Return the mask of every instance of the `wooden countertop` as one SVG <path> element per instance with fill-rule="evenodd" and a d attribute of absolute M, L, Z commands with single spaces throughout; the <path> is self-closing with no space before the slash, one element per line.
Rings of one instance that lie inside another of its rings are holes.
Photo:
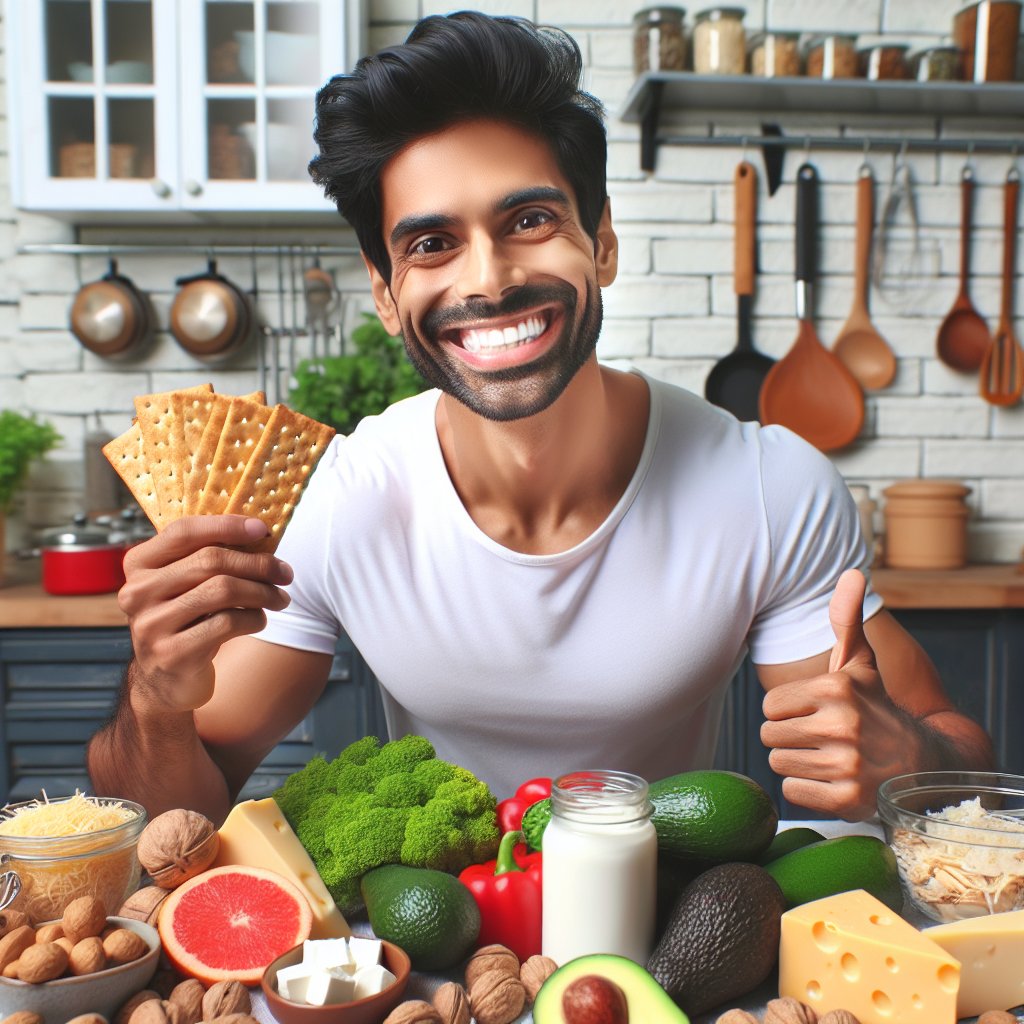
<path fill-rule="evenodd" d="M 970 565 L 964 569 L 927 571 L 878 568 L 872 571 L 874 584 L 890 609 L 979 609 L 1024 608 L 1024 570 L 1013 564 Z M 126 621 L 117 604 L 116 595 L 51 596 L 45 593 L 38 580 L 38 567 L 8 563 L 7 579 L 0 586 L 0 628 L 63 627 L 113 627 L 126 625 Z"/>

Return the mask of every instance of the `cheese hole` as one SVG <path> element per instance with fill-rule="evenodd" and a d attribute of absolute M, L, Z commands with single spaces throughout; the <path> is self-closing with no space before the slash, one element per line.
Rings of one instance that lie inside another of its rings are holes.
<path fill-rule="evenodd" d="M 851 953 L 845 953 L 841 959 L 841 967 L 844 977 L 851 982 L 857 981 L 860 977 L 860 966 L 857 957 Z"/>
<path fill-rule="evenodd" d="M 881 990 L 875 990 L 871 995 L 871 1002 L 879 1014 L 887 1017 L 892 1015 L 892 1001 L 888 994 Z"/>
<path fill-rule="evenodd" d="M 887 915 L 872 914 L 869 918 L 870 923 L 881 926 L 887 926 L 893 923 L 892 918 Z"/>
<path fill-rule="evenodd" d="M 808 999 L 813 1001 L 822 999 L 822 992 L 820 983 L 815 980 L 810 980 L 806 986 L 806 992 Z"/>
<path fill-rule="evenodd" d="M 916 1009 L 921 1010 L 924 1006 L 924 1002 L 922 998 L 919 993 L 914 993 L 911 998 L 912 1006 Z"/>
<path fill-rule="evenodd" d="M 885 965 L 888 970 L 893 973 L 898 973 L 900 968 L 895 959 L 891 957 L 887 957 L 885 961 Z"/>
<path fill-rule="evenodd" d="M 948 964 L 940 967 L 937 974 L 938 982 L 943 989 L 948 992 L 955 993 L 959 991 L 960 977 L 960 972 L 958 968 Z"/>
<path fill-rule="evenodd" d="M 817 946 L 824 952 L 828 953 L 835 952 L 839 946 L 839 941 L 835 926 L 829 922 L 819 921 L 814 924 L 812 931 L 812 935 Z"/>

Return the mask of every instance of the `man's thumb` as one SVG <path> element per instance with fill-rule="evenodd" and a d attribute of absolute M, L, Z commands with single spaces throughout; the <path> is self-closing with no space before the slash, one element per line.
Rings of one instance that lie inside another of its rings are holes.
<path fill-rule="evenodd" d="M 830 622 L 837 640 L 831 654 L 829 672 L 839 671 L 854 661 L 866 661 L 874 666 L 874 653 L 868 642 L 863 629 L 863 604 L 866 588 L 866 579 L 859 570 L 849 569 L 840 576 L 829 607 Z"/>

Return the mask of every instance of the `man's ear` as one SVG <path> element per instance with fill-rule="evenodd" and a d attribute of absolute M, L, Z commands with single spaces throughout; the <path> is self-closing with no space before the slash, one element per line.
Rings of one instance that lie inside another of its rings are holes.
<path fill-rule="evenodd" d="M 382 323 L 389 334 L 396 337 L 401 332 L 401 324 L 389 284 L 374 265 L 363 252 L 362 257 L 370 278 L 372 294 L 377 312 Z"/>
<path fill-rule="evenodd" d="M 597 271 L 598 283 L 601 287 L 606 287 L 612 284 L 617 275 L 618 257 L 618 241 L 611 222 L 610 199 L 606 199 L 603 211 L 597 227 L 595 242 L 595 263 Z"/>

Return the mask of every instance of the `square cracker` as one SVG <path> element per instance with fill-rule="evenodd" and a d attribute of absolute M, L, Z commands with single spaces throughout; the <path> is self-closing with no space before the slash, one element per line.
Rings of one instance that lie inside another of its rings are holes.
<path fill-rule="evenodd" d="M 246 550 L 269 551 L 275 550 L 312 471 L 335 434 L 334 429 L 291 410 L 280 404 L 274 407 L 265 431 L 243 472 L 224 511 L 260 518 L 270 531 L 267 537 L 250 546 Z"/>
<path fill-rule="evenodd" d="M 102 451 L 115 470 L 128 488 L 155 528 L 159 531 L 166 523 L 161 511 L 153 477 L 144 454 L 143 438 L 140 426 L 136 420 L 126 432 L 104 445 Z"/>
<path fill-rule="evenodd" d="M 197 514 L 218 514 L 224 512 L 233 491 L 267 426 L 272 410 L 265 405 L 242 397 L 235 397 L 230 401 L 205 483 L 196 510 Z"/>

